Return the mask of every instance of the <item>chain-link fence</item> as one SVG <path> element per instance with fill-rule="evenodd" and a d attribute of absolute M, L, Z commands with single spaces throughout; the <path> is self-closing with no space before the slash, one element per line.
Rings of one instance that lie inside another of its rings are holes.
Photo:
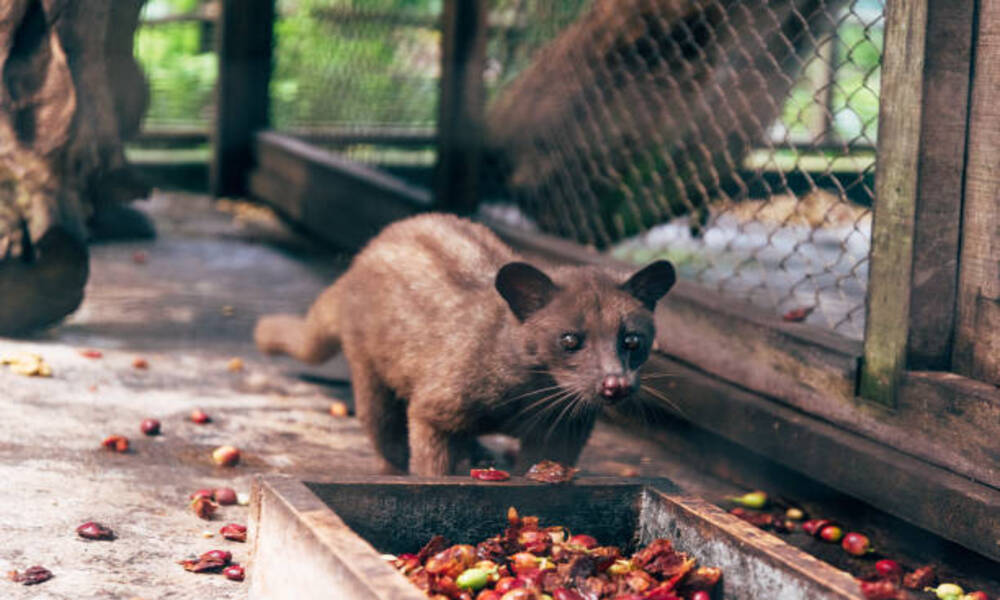
<path fill-rule="evenodd" d="M 528 18 L 512 19 L 524 46 L 499 53 L 514 58 L 501 65 L 512 68 L 500 78 L 488 112 L 488 149 L 500 166 L 493 176 L 501 183 L 487 188 L 500 196 L 512 197 L 541 229 L 603 249 L 636 263 L 664 257 L 674 261 L 682 275 L 728 294 L 834 329 L 854 339 L 862 337 L 873 187 L 883 15 L 881 0 L 635 0 L 551 3 L 508 0 L 500 5 L 528 11 Z M 543 13 L 555 4 L 568 9 L 554 18 Z M 493 37 L 498 47 L 511 43 Z"/>
<path fill-rule="evenodd" d="M 542 229 L 640 263 L 663 256 L 675 261 L 682 275 L 729 294 L 783 312 L 809 313 L 808 320 L 856 338 L 862 336 L 874 169 L 883 12 L 881 0 L 496 0 L 490 5 L 485 82 L 487 90 L 487 167 L 482 188 L 487 200 L 515 201 L 521 213 Z M 280 0 L 272 91 L 272 119 L 276 127 L 355 159 L 428 185 L 435 158 L 434 136 L 440 76 L 441 0 Z"/>
<path fill-rule="evenodd" d="M 482 199 L 516 207 L 518 220 L 639 263 L 663 256 L 675 261 L 682 275 L 730 295 L 785 313 L 808 313 L 807 320 L 859 339 L 862 335 L 873 188 L 884 0 L 493 0 L 490 5 L 484 78 L 488 98 Z M 274 128 L 428 186 L 436 158 L 436 127 L 440 84 L 442 0 L 277 0 L 270 117 Z M 212 26 L 217 4 L 210 0 L 150 0 L 137 41 L 138 54 L 151 82 L 152 102 L 146 125 L 209 124 L 216 73 Z"/>
<path fill-rule="evenodd" d="M 441 65 L 440 0 L 278 0 L 278 19 L 275 25 L 275 48 L 271 90 L 271 113 L 273 126 L 280 131 L 291 133 L 356 161 L 380 167 L 429 186 L 429 174 L 435 160 L 435 129 Z"/>

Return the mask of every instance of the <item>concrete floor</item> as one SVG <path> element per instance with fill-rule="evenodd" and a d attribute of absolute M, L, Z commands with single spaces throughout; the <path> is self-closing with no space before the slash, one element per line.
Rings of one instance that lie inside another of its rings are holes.
<path fill-rule="evenodd" d="M 267 215 L 242 207 L 221 210 L 202 197 L 160 194 L 138 206 L 154 218 L 160 235 L 156 241 L 92 245 L 92 272 L 83 306 L 62 325 L 31 339 L 0 339 L 0 356 L 19 350 L 40 353 L 53 369 L 52 378 L 28 378 L 0 366 L 0 573 L 42 564 L 56 575 L 51 581 L 30 588 L 0 579 L 0 598 L 224 599 L 245 597 L 245 586 L 217 576 L 187 573 L 175 562 L 214 548 L 231 549 L 237 562 L 246 561 L 246 545 L 201 535 L 228 522 L 247 523 L 246 507 L 224 507 L 211 523 L 197 518 L 188 507 L 188 494 L 202 487 L 230 486 L 246 492 L 253 473 L 278 472 L 308 477 L 373 471 L 372 453 L 354 418 L 336 419 L 327 413 L 331 397 L 349 398 L 346 365 L 337 361 L 310 371 L 291 361 L 258 356 L 251 343 L 252 326 L 259 315 L 277 311 L 301 312 L 344 266 L 345 260 L 295 237 Z M 580 465 L 589 473 L 617 473 L 625 466 L 636 465 L 643 474 L 667 476 L 697 489 L 704 481 L 671 465 L 669 452 L 651 442 L 632 439 L 631 434 L 602 423 L 585 451 Z M 119 538 L 112 542 L 91 542 L 76 537 L 75 527 L 92 519 L 114 528 Z M 209 452 L 223 443 L 241 447 L 244 460 L 232 470 L 213 466 Z M 100 440 L 115 432 L 130 437 L 134 450 L 121 456 L 100 448 Z M 139 421 L 149 416 L 163 421 L 163 435 L 153 438 L 139 434 Z M 186 418 L 198 406 L 214 416 L 211 424 L 195 425 Z M 226 366 L 231 357 L 243 358 L 244 370 L 230 373 Z M 83 347 L 100 349 L 104 358 L 88 359 L 78 353 Z M 132 368 L 134 357 L 147 359 L 148 371 Z M 132 260 L 137 250 L 149 257 L 143 265 Z"/>

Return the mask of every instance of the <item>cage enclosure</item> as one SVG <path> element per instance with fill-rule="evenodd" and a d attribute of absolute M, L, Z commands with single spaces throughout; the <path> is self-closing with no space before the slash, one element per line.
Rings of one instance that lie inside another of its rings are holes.
<path fill-rule="evenodd" d="M 354 249 L 392 220 L 431 208 L 475 215 L 529 258 L 627 267 L 662 257 L 676 263 L 682 279 L 657 313 L 658 371 L 691 373 L 651 384 L 665 411 L 995 559 L 998 523 L 987 516 L 1000 507 L 1000 469 L 993 448 L 998 420 L 995 253 L 996 181 L 989 166 L 990 103 L 972 65 L 992 55 L 990 25 L 975 17 L 975 3 L 781 0 L 640 0 L 357 3 L 320 1 L 278 4 L 270 129 L 257 132 L 249 193 L 330 242 Z M 304 35 L 329 36 L 330 52 L 312 62 L 299 55 Z M 335 103 L 319 102 L 314 83 L 344 91 Z M 799 437 L 759 435 L 766 424 Z M 844 454 L 858 461 L 848 470 L 835 458 Z M 944 525 L 937 515 L 964 515 Z M 703 397 L 719 399 L 705 411 Z"/>

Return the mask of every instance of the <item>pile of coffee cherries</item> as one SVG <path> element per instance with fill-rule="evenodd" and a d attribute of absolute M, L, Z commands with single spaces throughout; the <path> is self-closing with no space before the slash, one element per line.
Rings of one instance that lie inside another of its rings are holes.
<path fill-rule="evenodd" d="M 434 600 L 708 600 L 723 573 L 718 568 L 698 567 L 694 559 L 674 549 L 669 539 L 657 539 L 627 557 L 616 546 L 601 546 L 595 538 L 585 534 L 572 535 L 564 526 L 541 527 L 537 517 L 520 516 L 515 508 L 509 508 L 505 532 L 472 545 L 464 544 L 450 545 L 440 536 L 435 537 L 417 553 L 391 557 L 392 565 Z"/>

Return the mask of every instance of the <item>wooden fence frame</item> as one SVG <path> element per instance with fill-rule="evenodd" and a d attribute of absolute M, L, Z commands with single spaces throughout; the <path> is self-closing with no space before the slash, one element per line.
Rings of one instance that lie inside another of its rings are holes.
<path fill-rule="evenodd" d="M 680 282 L 656 313 L 659 351 L 654 366 L 682 374 L 676 389 L 661 388 L 677 402 L 684 419 L 987 556 L 1000 561 L 1000 445 L 1000 391 L 991 379 L 1000 358 L 995 336 L 975 336 L 976 327 L 1000 324 L 1000 287 L 988 266 L 998 259 L 997 220 L 998 175 L 995 166 L 1000 117 L 990 95 L 1000 82 L 1000 8 L 970 0 L 901 0 L 891 3 L 887 23 L 878 173 L 866 339 L 863 344 L 809 325 L 782 322 L 776 315 L 731 300 L 691 282 Z M 487 30 L 481 0 L 446 0 L 445 32 L 467 22 L 462 37 L 444 51 L 439 175 L 436 206 L 428 193 L 377 171 L 356 165 L 286 134 L 263 131 L 263 122 L 243 119 L 237 136 L 243 158 L 253 149 L 254 169 L 216 149 L 216 162 L 244 172 L 251 196 L 269 203 L 293 221 L 342 247 L 357 248 L 387 222 L 437 206 L 468 212 L 476 200 L 468 169 L 475 169 L 482 128 L 482 82 L 466 60 L 478 61 Z M 501 236 L 526 255 L 564 262 L 625 266 L 570 242 L 489 223 Z M 248 101 L 243 97 L 222 94 L 219 103 Z M 234 89 L 254 89 L 260 103 L 261 87 L 245 84 Z"/>

